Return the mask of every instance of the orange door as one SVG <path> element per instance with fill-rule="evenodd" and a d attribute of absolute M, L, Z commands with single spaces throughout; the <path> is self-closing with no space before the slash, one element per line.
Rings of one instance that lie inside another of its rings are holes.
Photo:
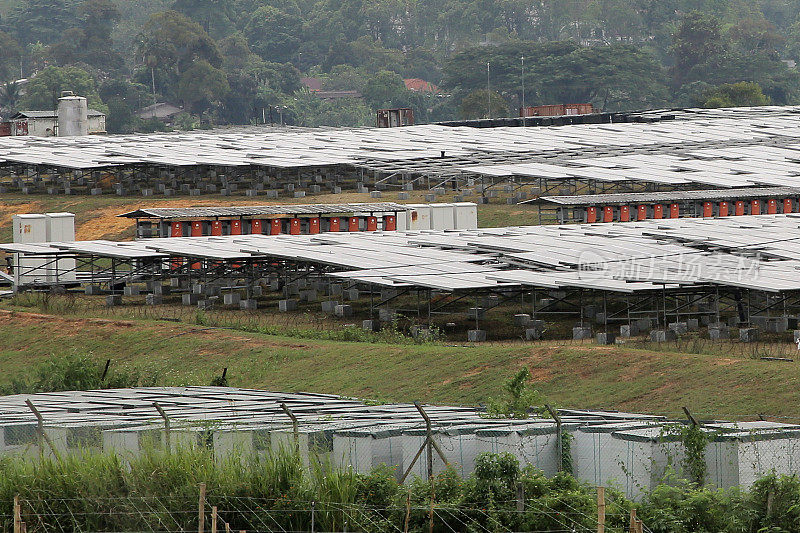
<path fill-rule="evenodd" d="M 662 219 L 663 217 L 663 205 L 659 204 L 657 204 L 653 206 L 653 218 L 656 219 Z"/>
<path fill-rule="evenodd" d="M 313 218 L 309 219 L 309 234 L 319 234 L 320 232 L 320 218 Z"/>
<path fill-rule="evenodd" d="M 760 210 L 761 204 L 759 200 L 752 200 L 750 203 L 750 214 L 753 215 L 758 215 L 760 214 Z"/>
<path fill-rule="evenodd" d="M 193 221 L 191 224 L 191 235 L 192 237 L 196 237 L 203 236 L 203 222 L 201 221 Z"/>
<path fill-rule="evenodd" d="M 630 210 L 629 206 L 621 206 L 620 209 L 620 219 L 622 222 L 626 222 L 630 221 Z"/>
<path fill-rule="evenodd" d="M 212 236 L 221 236 L 222 234 L 222 222 L 217 220 L 211 222 L 211 232 Z"/>
<path fill-rule="evenodd" d="M 377 231 L 377 217 L 373 216 L 369 216 L 366 220 L 366 231 Z"/>
<path fill-rule="evenodd" d="M 777 200 L 773 199 L 768 200 L 767 209 L 768 214 L 776 214 L 777 212 L 778 205 Z"/>
<path fill-rule="evenodd" d="M 230 234 L 233 235 L 242 235 L 242 221 L 240 220 L 232 220 L 230 223 L 230 230 L 231 228 Z"/>
<path fill-rule="evenodd" d="M 713 206 L 712 202 L 704 202 L 703 207 L 703 217 L 713 217 Z"/>
<path fill-rule="evenodd" d="M 340 226 L 340 218 L 336 217 L 334 217 L 329 219 L 329 231 L 332 232 L 337 232 L 341 231 Z"/>
<path fill-rule="evenodd" d="M 258 219 L 253 219 L 255 220 L 251 220 L 251 233 L 254 234 L 263 234 L 264 225 L 262 220 Z"/>
<path fill-rule="evenodd" d="M 301 233 L 301 223 L 300 219 L 296 218 L 294 218 L 290 220 L 290 234 L 293 235 L 300 235 Z"/>
<path fill-rule="evenodd" d="M 741 216 L 745 214 L 745 205 L 743 201 L 736 201 L 735 204 L 735 213 L 733 213 L 737 216 Z"/>
<path fill-rule="evenodd" d="M 348 230 L 350 232 L 358 232 L 359 230 L 359 217 L 350 217 L 349 219 Z"/>
<path fill-rule="evenodd" d="M 793 200 L 791 199 L 784 199 L 783 202 L 783 212 L 786 213 L 792 213 L 793 211 Z"/>
<path fill-rule="evenodd" d="M 672 218 L 679 218 L 680 211 L 679 206 L 679 204 L 674 203 L 670 205 L 669 217 Z"/>
<path fill-rule="evenodd" d="M 611 206 L 605 206 L 603 210 L 603 222 L 613 222 L 614 216 L 614 208 Z"/>
<path fill-rule="evenodd" d="M 597 208 L 593 206 L 587 208 L 587 222 L 589 223 L 593 223 L 597 222 Z"/>
<path fill-rule="evenodd" d="M 396 215 L 385 215 L 383 221 L 383 231 L 396 231 Z"/>
<path fill-rule="evenodd" d="M 171 224 L 170 233 L 170 237 L 182 237 L 183 235 L 183 224 L 180 222 L 172 222 Z"/>
<path fill-rule="evenodd" d="M 719 203 L 719 215 L 720 217 L 724 217 L 729 215 L 729 203 L 724 201 Z"/>
<path fill-rule="evenodd" d="M 637 220 L 645 220 L 647 217 L 647 206 L 645 205 L 640 205 L 638 206 L 637 207 Z"/>
<path fill-rule="evenodd" d="M 277 235 L 281 234 L 282 225 L 281 220 L 281 219 L 272 219 L 268 222 L 270 222 L 270 235 Z"/>

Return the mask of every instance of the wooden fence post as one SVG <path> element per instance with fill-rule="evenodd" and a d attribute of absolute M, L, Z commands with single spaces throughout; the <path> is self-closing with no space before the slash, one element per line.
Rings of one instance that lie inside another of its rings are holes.
<path fill-rule="evenodd" d="M 204 514 L 206 495 L 206 483 L 200 483 L 199 486 L 198 516 L 198 533 L 204 533 L 204 526 L 205 512 Z"/>
<path fill-rule="evenodd" d="M 13 503 L 13 533 L 21 533 L 21 511 L 20 507 L 19 496 L 14 496 Z"/>
<path fill-rule="evenodd" d="M 605 517 L 606 505 L 605 498 L 604 487 L 597 487 L 597 506 L 598 510 L 597 527 L 597 533 L 605 533 L 605 527 L 606 515 Z"/>
<path fill-rule="evenodd" d="M 218 510 L 216 506 L 212 506 L 212 515 L 211 532 L 213 533 L 217 533 L 217 516 Z"/>
<path fill-rule="evenodd" d="M 403 532 L 408 533 L 409 529 L 409 525 L 411 505 L 410 499 L 411 493 L 409 489 L 406 500 L 406 512 Z"/>

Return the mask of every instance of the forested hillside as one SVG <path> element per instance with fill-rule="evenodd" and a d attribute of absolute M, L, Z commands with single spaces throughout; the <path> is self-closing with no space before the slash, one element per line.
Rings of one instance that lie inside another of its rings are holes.
<path fill-rule="evenodd" d="M 800 102 L 800 79 L 794 62 L 800 62 L 800 0 L 0 0 L 0 115 L 7 116 L 16 109 L 51 109 L 61 90 L 67 89 L 88 97 L 92 107 L 107 112 L 109 132 L 150 131 L 166 127 L 160 120 L 138 118 L 139 110 L 156 102 L 167 102 L 183 110 L 172 118 L 175 127 L 185 128 L 278 121 L 301 125 L 365 125 L 373 123 L 375 108 L 413 106 L 418 122 L 515 115 L 524 94 L 527 105 L 589 101 L 606 111 L 672 106 L 707 106 L 785 104 Z"/>

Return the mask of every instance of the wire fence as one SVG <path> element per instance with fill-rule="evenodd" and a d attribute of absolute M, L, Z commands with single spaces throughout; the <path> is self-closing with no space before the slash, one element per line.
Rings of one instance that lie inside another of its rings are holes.
<path fill-rule="evenodd" d="M 435 494 L 423 504 L 409 492 L 395 504 L 388 506 L 308 500 L 273 499 L 207 494 L 205 484 L 200 483 L 197 497 L 139 496 L 80 498 L 16 498 L 11 515 L 0 515 L 5 525 L 12 524 L 13 531 L 65 533 L 107 531 L 145 531 L 154 533 L 217 532 L 320 533 L 345 532 L 484 532 L 489 533 L 523 531 L 531 533 L 594 532 L 602 525 L 607 532 L 639 532 L 641 523 L 636 520 L 628 507 L 598 491 L 597 505 L 589 506 L 563 499 L 552 504 L 541 498 L 523 498 L 510 501 L 495 501 L 492 508 L 463 505 L 437 500 Z"/>

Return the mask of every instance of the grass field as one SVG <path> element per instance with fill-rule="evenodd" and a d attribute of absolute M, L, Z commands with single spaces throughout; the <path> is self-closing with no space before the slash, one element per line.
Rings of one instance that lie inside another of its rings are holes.
<path fill-rule="evenodd" d="M 532 371 L 534 386 L 556 405 L 580 408 L 603 408 L 678 415 L 685 404 L 701 417 L 753 417 L 760 413 L 778 417 L 797 417 L 800 364 L 771 362 L 741 357 L 699 355 L 560 342 L 508 343 L 475 346 L 367 344 L 313 340 L 263 335 L 170 322 L 73 318 L 30 313 L 0 311 L 0 358 L 3 362 L 0 384 L 52 355 L 93 352 L 99 359 L 112 358 L 115 364 L 157 373 L 159 383 L 169 385 L 207 384 L 227 366 L 230 385 L 286 391 L 310 391 L 395 401 L 419 400 L 440 403 L 477 404 L 500 392 L 504 380 L 525 364 Z"/>

